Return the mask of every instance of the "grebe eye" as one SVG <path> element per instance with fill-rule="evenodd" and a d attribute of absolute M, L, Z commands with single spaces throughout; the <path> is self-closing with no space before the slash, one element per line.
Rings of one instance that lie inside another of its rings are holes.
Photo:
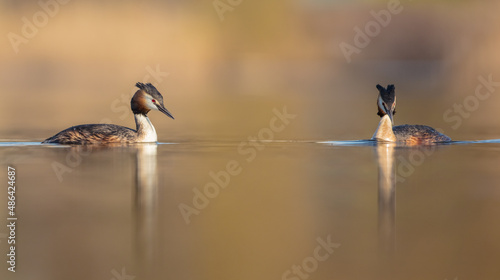
<path fill-rule="evenodd" d="M 154 99 L 151 100 L 153 101 L 151 102 L 156 103 L 156 100 Z"/>

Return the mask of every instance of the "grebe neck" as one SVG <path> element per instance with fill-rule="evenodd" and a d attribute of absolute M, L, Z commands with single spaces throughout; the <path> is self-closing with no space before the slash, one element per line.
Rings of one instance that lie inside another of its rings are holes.
<path fill-rule="evenodd" d="M 382 117 L 376 130 L 372 138 L 372 140 L 381 140 L 391 142 L 395 142 L 396 138 L 392 128 L 392 122 L 388 115 L 387 114 Z"/>
<path fill-rule="evenodd" d="M 136 122 L 137 142 L 157 142 L 157 134 L 155 129 L 153 125 L 147 115 L 142 114 L 138 113 L 140 114 L 134 114 L 135 122 Z"/>

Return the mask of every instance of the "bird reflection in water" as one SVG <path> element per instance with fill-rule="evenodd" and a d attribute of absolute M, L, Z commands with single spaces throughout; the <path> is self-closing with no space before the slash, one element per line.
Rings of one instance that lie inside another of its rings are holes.
<path fill-rule="evenodd" d="M 378 143 L 375 147 L 376 156 L 378 167 L 378 227 L 380 244 L 382 249 L 388 252 L 395 252 L 395 224 L 396 202 L 396 187 L 395 164 L 395 157 L 394 153 L 395 145 L 394 143 Z"/>
<path fill-rule="evenodd" d="M 377 142 L 375 146 L 375 150 L 378 169 L 378 227 L 380 248 L 388 252 L 394 252 L 396 248 L 396 181 L 410 175 L 415 169 L 416 165 L 421 165 L 425 157 L 433 154 L 438 149 L 445 145 L 432 145 L 410 146 L 399 145 L 395 143 L 385 142 Z M 421 159 L 417 162 L 414 161 L 417 155 Z M 415 162 L 415 166 L 411 165 Z M 409 174 L 407 170 L 411 171 Z M 396 170 L 399 172 L 397 175 Z"/>
<path fill-rule="evenodd" d="M 142 275 L 146 276 L 153 271 L 154 260 L 158 255 L 157 244 L 159 243 L 158 208 L 158 183 L 157 160 L 157 143 L 145 143 L 137 145 L 136 162 L 135 203 L 135 226 L 136 238 L 135 236 L 137 263 Z"/>

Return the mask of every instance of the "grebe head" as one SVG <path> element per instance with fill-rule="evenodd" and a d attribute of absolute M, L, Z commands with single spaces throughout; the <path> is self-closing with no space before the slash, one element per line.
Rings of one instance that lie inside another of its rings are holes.
<path fill-rule="evenodd" d="M 174 119 L 172 115 L 165 107 L 163 103 L 163 97 L 154 86 L 150 83 L 144 84 L 139 82 L 135 84 L 139 89 L 134 95 L 131 101 L 131 108 L 134 114 L 141 114 L 145 115 L 151 110 L 157 110 L 165 114 L 171 118 Z"/>
<path fill-rule="evenodd" d="M 393 121 L 393 116 L 396 112 L 395 110 L 396 104 L 395 87 L 391 84 L 387 86 L 387 89 L 378 84 L 376 86 L 379 91 L 379 95 L 377 101 L 378 108 L 378 112 L 377 114 L 381 117 L 382 117 L 387 114 L 390 119 L 392 123 Z"/>

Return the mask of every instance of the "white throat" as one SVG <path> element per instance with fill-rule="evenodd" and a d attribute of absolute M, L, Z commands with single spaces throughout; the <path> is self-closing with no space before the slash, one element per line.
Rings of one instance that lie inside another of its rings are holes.
<path fill-rule="evenodd" d="M 147 116 L 142 114 L 134 114 L 135 119 L 136 123 L 137 133 L 137 142 L 157 142 L 157 134 L 155 129 L 153 125 Z"/>
<path fill-rule="evenodd" d="M 392 122 L 387 114 L 382 117 L 376 130 L 373 136 L 372 135 L 372 140 L 379 140 L 391 142 L 396 142 L 396 138 L 393 131 L 392 126 Z"/>

